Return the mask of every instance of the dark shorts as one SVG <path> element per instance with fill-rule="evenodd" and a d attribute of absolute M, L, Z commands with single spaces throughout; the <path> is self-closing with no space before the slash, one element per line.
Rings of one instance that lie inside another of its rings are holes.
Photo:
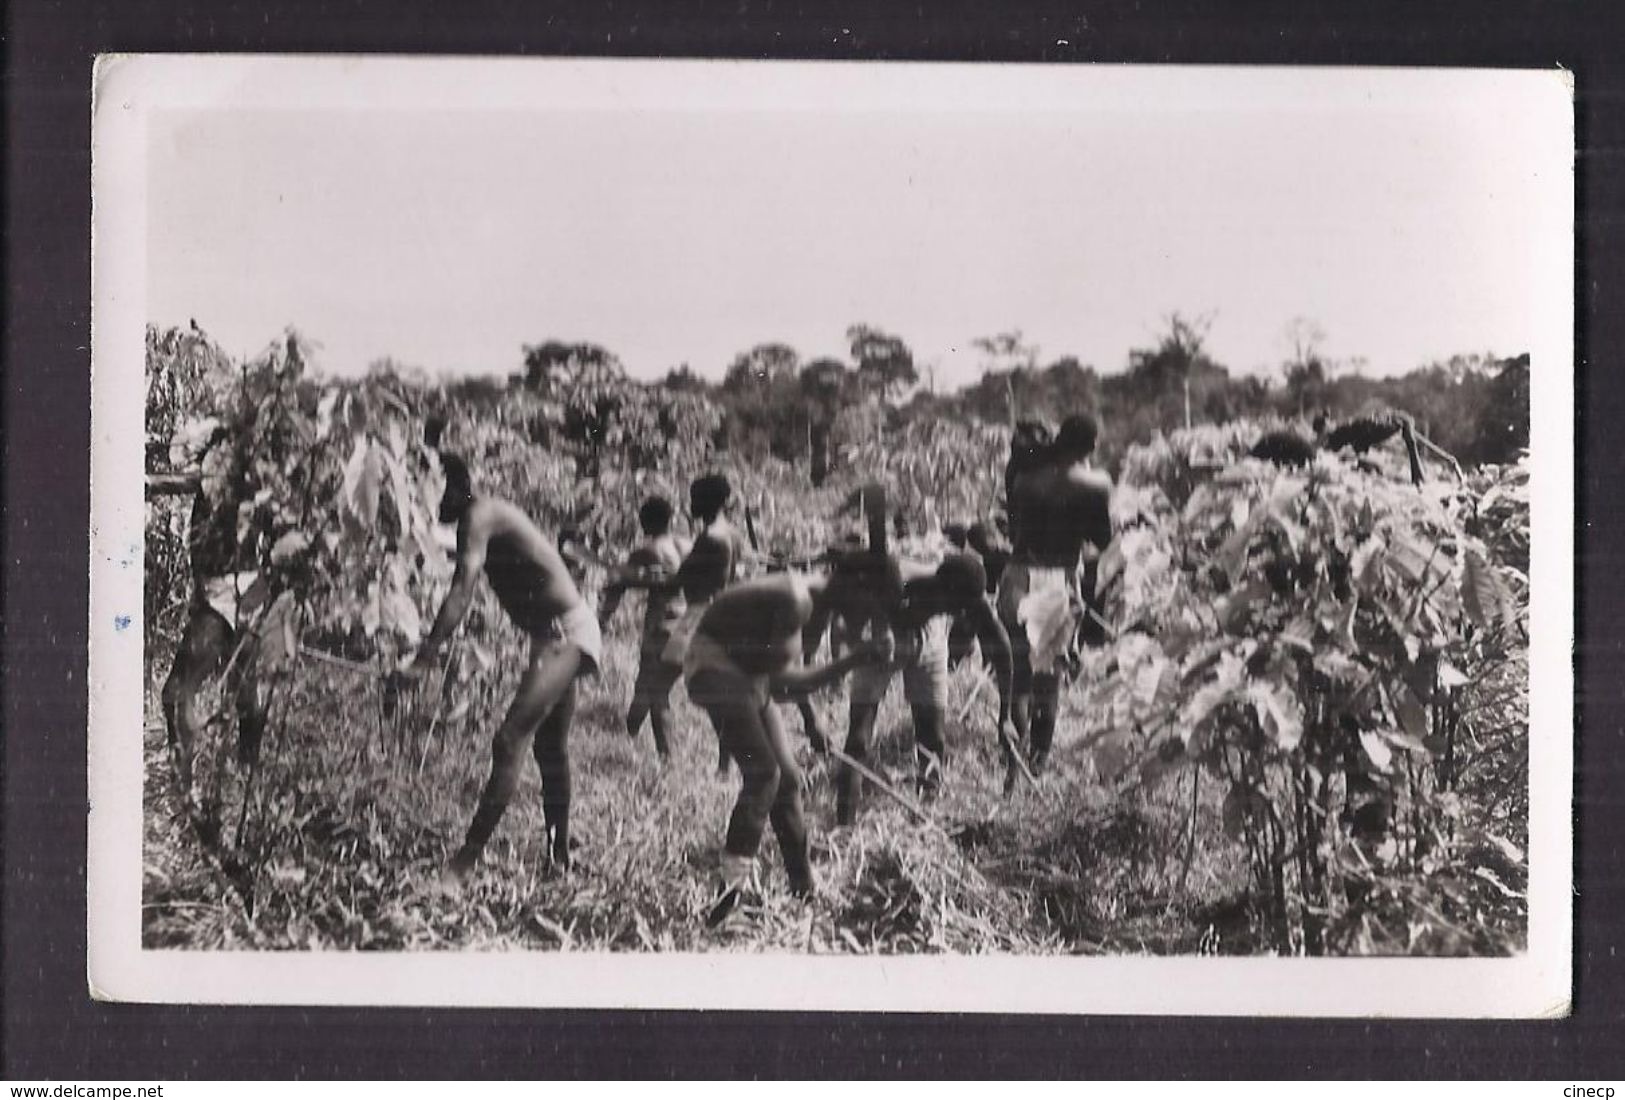
<path fill-rule="evenodd" d="M 667 631 L 650 631 L 645 633 L 640 650 L 639 666 L 632 692 L 632 702 L 650 707 L 660 706 L 667 702 L 671 691 L 682 674 L 681 665 L 665 660 L 663 654 L 670 639 Z"/>

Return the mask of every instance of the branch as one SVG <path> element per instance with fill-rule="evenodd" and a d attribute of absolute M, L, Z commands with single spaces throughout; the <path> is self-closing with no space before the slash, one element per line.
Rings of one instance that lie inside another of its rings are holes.
<path fill-rule="evenodd" d="M 189 470 L 166 472 L 147 471 L 145 495 L 149 497 L 193 495 L 201 486 L 201 472 L 195 469 Z"/>

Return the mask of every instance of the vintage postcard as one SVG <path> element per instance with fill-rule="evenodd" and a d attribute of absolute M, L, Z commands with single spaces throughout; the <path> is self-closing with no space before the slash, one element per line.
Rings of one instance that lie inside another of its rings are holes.
<path fill-rule="evenodd" d="M 107 55 L 95 68 L 89 982 L 96 997 L 134 1001 L 1440 1017 L 1562 1015 L 1572 987 L 1574 89 L 1565 72 Z"/>

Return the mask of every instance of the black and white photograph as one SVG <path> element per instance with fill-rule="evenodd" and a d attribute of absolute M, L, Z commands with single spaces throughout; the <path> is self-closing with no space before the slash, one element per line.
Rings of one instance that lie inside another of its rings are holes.
<path fill-rule="evenodd" d="M 1467 1016 L 1563 1015 L 1570 997 L 1574 301 L 1572 84 L 1562 71 L 125 56 L 103 58 L 96 71 L 91 620 L 90 984 L 109 1000 Z"/>

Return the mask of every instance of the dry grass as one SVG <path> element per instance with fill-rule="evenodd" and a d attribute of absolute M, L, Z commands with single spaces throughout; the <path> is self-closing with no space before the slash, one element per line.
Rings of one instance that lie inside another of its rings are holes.
<path fill-rule="evenodd" d="M 560 877 L 545 873 L 539 781 L 531 765 L 472 882 L 457 896 L 437 887 L 438 872 L 464 832 L 488 769 L 489 712 L 504 703 L 518 669 L 502 670 L 488 701 L 454 721 L 433 722 L 428 704 L 394 722 L 382 721 L 375 687 L 341 672 L 306 666 L 283 710 L 282 734 L 269 741 L 241 843 L 234 845 L 242 787 L 231 765 L 221 767 L 221 844 L 205 845 L 179 809 L 155 706 L 148 708 L 143 942 L 150 947 L 298 949 L 518 948 L 543 950 L 864 953 L 1254 953 L 1265 944 L 1248 903 L 1243 853 L 1216 829 L 1222 793 L 1210 779 L 1200 785 L 1192 831 L 1190 772 L 1149 791 L 1117 794 L 1098 785 L 1089 759 L 1086 689 L 1076 688 L 1066 702 L 1051 770 L 1039 789 L 1001 796 L 1003 774 L 991 733 L 992 692 L 983 690 L 958 722 L 978 675 L 966 666 L 951 678 L 948 781 L 926 824 L 871 787 L 856 826 L 834 826 L 833 765 L 801 749 L 811 783 L 807 803 L 819 892 L 809 903 L 791 899 L 771 836 L 760 851 L 761 902 L 710 931 L 703 920 L 715 888 L 716 859 L 738 778 L 716 776 L 716 739 L 707 721 L 678 688 L 672 763 L 658 765 L 647 728 L 636 742 L 625 736 L 622 715 L 636 665 L 634 642 L 625 616 L 608 639 L 603 674 L 583 686 L 571 739 L 579 870 Z M 882 707 L 871 767 L 910 791 L 912 744 L 906 709 L 895 690 Z M 814 701 L 837 744 L 845 728 L 845 693 L 837 688 Z M 199 775 L 213 775 L 223 737 L 218 729 L 199 761 Z M 792 738 L 801 741 L 798 718 L 785 714 Z M 1407 949 L 1384 938 L 1375 950 Z"/>
<path fill-rule="evenodd" d="M 308 668 L 288 702 L 281 737 L 269 743 L 240 844 L 235 844 L 241 784 L 231 766 L 221 769 L 221 845 L 204 845 L 180 810 L 154 708 L 147 729 L 144 940 L 149 946 L 380 949 L 513 946 L 571 950 L 712 950 L 827 952 L 1035 952 L 1185 949 L 1195 935 L 1121 936 L 1110 928 L 1156 913 L 1156 923 L 1184 925 L 1175 907 L 1157 901 L 1179 869 L 1169 867 L 1169 840 L 1184 829 L 1176 806 L 1107 810 L 1083 752 L 1067 753 L 1064 740 L 1082 716 L 1068 714 L 1056 768 L 1041 793 L 1023 789 L 1006 801 L 991 731 L 991 691 L 979 695 L 964 726 L 950 722 L 951 773 L 927 825 L 871 787 L 856 826 L 833 826 L 833 765 L 803 749 L 819 896 L 806 903 L 790 899 L 771 837 L 761 847 L 762 901 L 712 932 L 702 919 L 714 892 L 716 856 L 738 780 L 716 776 L 716 739 L 705 717 L 677 690 L 674 760 L 660 767 L 646 730 L 635 743 L 625 735 L 622 717 L 636 654 L 624 622 L 610 638 L 602 676 L 584 684 L 571 737 L 579 869 L 563 877 L 546 875 L 538 778 L 530 768 L 476 875 L 461 895 L 447 895 L 435 883 L 441 864 L 462 836 L 488 767 L 487 731 L 472 709 L 459 721 L 441 723 L 425 749 L 426 712 L 382 722 L 373 686 L 339 672 Z M 871 765 L 908 791 L 913 746 L 905 708 L 894 690 L 883 707 Z M 842 736 L 845 696 L 835 690 L 815 701 L 829 731 Z M 954 676 L 950 711 L 957 716 L 976 682 L 968 667 Z M 198 763 L 200 775 L 215 775 L 221 730 Z"/>

